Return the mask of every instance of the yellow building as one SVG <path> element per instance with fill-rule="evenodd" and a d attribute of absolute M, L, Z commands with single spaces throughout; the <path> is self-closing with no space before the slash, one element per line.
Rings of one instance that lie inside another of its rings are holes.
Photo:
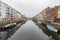
<path fill-rule="evenodd" d="M 60 18 L 60 6 L 58 6 L 58 18 Z"/>
<path fill-rule="evenodd" d="M 20 12 L 17 11 L 15 15 L 15 18 L 18 19 L 22 19 L 22 14 L 21 16 Z"/>
<path fill-rule="evenodd" d="M 44 16 L 42 16 L 46 13 L 44 9 L 43 11 L 36 15 L 37 20 L 44 20 Z"/>

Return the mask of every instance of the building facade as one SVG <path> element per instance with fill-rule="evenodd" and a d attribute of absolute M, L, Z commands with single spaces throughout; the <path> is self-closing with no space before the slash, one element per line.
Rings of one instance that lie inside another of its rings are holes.
<path fill-rule="evenodd" d="M 60 6 L 56 6 L 52 8 L 48 7 L 44 9 L 44 10 L 34 17 L 36 20 L 42 20 L 42 19 L 50 21 L 51 20 L 53 20 L 60 19 Z"/>
<path fill-rule="evenodd" d="M 22 14 L 14 9 L 14 8 L 11 7 L 5 3 L 4 4 L 1 0 L 0 2 L 0 23 L 2 22 L 9 21 L 7 22 L 13 21 L 11 19 L 15 20 L 18 19 L 21 20 L 22 18 Z M 10 37 L 12 37 L 10 36 L 14 34 L 14 32 L 18 29 L 18 25 L 17 27 L 11 29 L 1 32 L 0 33 L 0 40 L 6 40 Z M 21 25 L 23 24 L 19 25 L 20 28 Z M 17 20 L 17 21 L 18 21 L 19 20 Z M 1 25 L 2 24 L 0 24 L 0 25 Z M 1 31 L 1 30 L 0 29 L 0 31 Z"/>
<path fill-rule="evenodd" d="M 57 14 L 57 10 L 54 8 L 48 8 L 48 11 L 46 8 L 46 13 L 44 15 L 46 16 L 44 16 L 46 20 L 52 20 L 56 19 Z"/>
<path fill-rule="evenodd" d="M 49 7 L 45 9 L 45 13 L 43 15 L 45 20 L 54 20 L 58 18 L 59 14 L 58 13 L 58 9 L 60 8 L 56 7 L 52 8 Z M 59 18 L 60 18 L 60 17 L 59 16 Z"/>
<path fill-rule="evenodd" d="M 4 4 L 1 0 L 0 3 L 0 21 L 2 21 L 7 20 L 5 21 L 10 20 L 17 19 L 21 18 L 20 19 L 22 18 L 22 14 L 14 9 L 14 8 L 11 7 L 5 3 Z"/>
<path fill-rule="evenodd" d="M 57 9 L 57 14 L 59 15 L 56 17 L 60 19 L 60 6 L 58 6 Z"/>

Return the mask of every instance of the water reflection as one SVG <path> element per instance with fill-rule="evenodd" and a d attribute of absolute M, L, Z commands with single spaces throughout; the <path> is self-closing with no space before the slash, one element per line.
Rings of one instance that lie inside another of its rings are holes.
<path fill-rule="evenodd" d="M 22 25 L 26 22 L 23 22 L 19 24 L 18 23 L 17 27 L 15 27 L 11 29 L 4 31 L 0 32 L 0 40 L 6 40 L 12 36 L 16 31 L 17 29 L 21 27 L 21 25 Z"/>
<path fill-rule="evenodd" d="M 35 26 L 35 23 L 31 21 L 27 21 L 23 26 L 22 24 L 22 27 L 18 29 L 14 35 L 12 36 L 10 36 L 12 37 L 7 40 L 48 40 L 50 38 L 48 36 L 43 33 L 41 29 L 40 30 L 36 24 Z"/>

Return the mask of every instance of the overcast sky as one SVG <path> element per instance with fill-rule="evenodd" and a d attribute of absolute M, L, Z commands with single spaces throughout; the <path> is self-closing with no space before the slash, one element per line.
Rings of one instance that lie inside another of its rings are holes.
<path fill-rule="evenodd" d="M 52 7 L 54 7 L 56 5 L 60 5 L 60 0 L 0 0 L 6 3 L 20 12 L 22 12 L 20 13 L 28 17 L 32 17 L 39 13 L 40 12 L 44 9 L 49 6 Z"/>

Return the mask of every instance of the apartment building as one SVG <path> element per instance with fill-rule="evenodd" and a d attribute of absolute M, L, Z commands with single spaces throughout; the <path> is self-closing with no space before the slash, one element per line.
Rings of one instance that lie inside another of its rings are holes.
<path fill-rule="evenodd" d="M 1 21 L 6 20 L 15 19 L 19 19 L 20 18 L 21 19 L 22 18 L 22 14 L 14 9 L 14 8 L 11 7 L 5 3 L 1 1 L 0 2 L 0 21 L 3 20 Z"/>

